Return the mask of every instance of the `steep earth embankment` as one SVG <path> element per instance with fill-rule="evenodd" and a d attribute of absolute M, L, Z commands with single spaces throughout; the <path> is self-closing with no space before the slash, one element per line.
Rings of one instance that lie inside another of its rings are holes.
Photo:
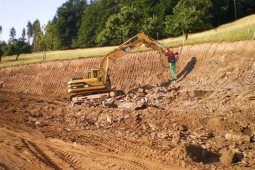
<path fill-rule="evenodd" d="M 229 43 L 229 42 L 201 44 L 201 45 L 186 46 L 176 49 L 177 51 L 181 52 L 179 61 L 178 62 L 178 71 L 181 84 L 193 88 L 208 88 L 212 89 L 217 88 L 225 88 L 242 85 L 243 82 L 252 81 L 251 71 L 255 56 L 254 57 L 255 49 L 255 41 L 241 41 Z M 97 68 L 101 58 L 90 58 L 88 59 L 74 60 L 51 62 L 6 68 L 0 70 L 0 80 L 4 82 L 4 88 L 13 91 L 36 94 L 44 96 L 48 95 L 57 96 L 66 96 L 66 85 L 69 79 L 73 77 L 84 77 L 91 68 Z M 113 83 L 117 88 L 126 90 L 140 84 L 156 84 L 170 79 L 169 72 L 166 61 L 160 57 L 158 53 L 154 51 L 143 52 L 128 54 L 111 65 L 111 76 Z"/>

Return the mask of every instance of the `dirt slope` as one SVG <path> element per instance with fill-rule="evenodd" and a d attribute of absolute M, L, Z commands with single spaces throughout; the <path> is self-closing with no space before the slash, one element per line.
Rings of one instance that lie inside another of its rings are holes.
<path fill-rule="evenodd" d="M 199 87 L 208 88 L 237 86 L 237 84 L 252 78 L 249 74 L 254 60 L 255 45 L 255 41 L 241 41 L 239 42 L 229 43 L 221 42 L 223 43 L 206 44 L 190 46 L 184 46 L 182 50 L 178 48 L 181 53 L 179 62 L 178 63 L 178 70 L 181 83 L 188 85 L 193 88 Z M 76 60 L 72 60 L 60 62 L 52 62 L 0 69 L 0 80 L 4 82 L 4 87 L 13 91 L 35 93 L 43 96 L 47 95 L 60 96 L 66 96 L 66 82 L 72 77 L 86 77 L 87 72 L 92 68 L 97 68 L 100 60 L 100 58 L 89 58 L 91 59 Z M 157 53 L 153 51 L 147 51 L 149 52 L 133 53 L 128 55 L 118 60 L 111 65 L 112 71 L 112 79 L 113 83 L 117 88 L 125 90 L 140 84 L 156 84 L 166 80 L 170 79 L 166 61 L 161 59 Z"/>
<path fill-rule="evenodd" d="M 178 63 L 178 82 L 174 85 L 167 81 L 170 77 L 168 68 L 164 67 L 166 63 L 161 61 L 157 52 L 151 51 L 129 54 L 112 64 L 111 77 L 114 85 L 119 89 L 127 90 L 134 87 L 143 86 L 146 92 L 140 97 L 136 94 L 130 94 L 121 101 L 125 103 L 127 98 L 133 101 L 142 98 L 147 102 L 146 106 L 138 109 L 112 108 L 100 105 L 96 106 L 84 104 L 73 106 L 67 101 L 66 84 L 70 77 L 77 76 L 82 76 L 93 67 L 97 67 L 101 58 L 93 58 L 81 60 L 73 60 L 61 62 L 53 62 L 1 69 L 0 74 L 0 81 L 4 81 L 3 86 L 0 91 L 0 169 L 30 169 L 34 167 L 38 169 L 182 169 L 255 169 L 255 56 L 255 41 L 239 41 L 241 42 L 205 44 L 176 48 L 181 54 Z M 147 85 L 154 85 L 149 89 Z"/>

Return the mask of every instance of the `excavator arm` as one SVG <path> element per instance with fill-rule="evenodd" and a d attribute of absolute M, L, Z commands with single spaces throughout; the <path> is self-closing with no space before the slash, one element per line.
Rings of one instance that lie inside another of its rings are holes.
<path fill-rule="evenodd" d="M 167 49 L 162 45 L 152 38 L 148 36 L 143 33 L 140 33 L 135 36 L 131 38 L 122 44 L 117 48 L 111 52 L 106 55 L 101 61 L 98 73 L 98 78 L 102 80 L 104 82 L 106 82 L 108 71 L 109 64 L 109 60 L 113 61 L 123 56 L 127 53 L 140 46 L 144 44 L 146 47 L 151 48 L 158 51 L 162 53 L 165 53 Z"/>

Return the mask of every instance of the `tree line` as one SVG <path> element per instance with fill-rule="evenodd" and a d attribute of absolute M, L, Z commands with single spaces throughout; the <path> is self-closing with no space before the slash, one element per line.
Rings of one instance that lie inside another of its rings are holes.
<path fill-rule="evenodd" d="M 187 38 L 190 33 L 206 30 L 251 14 L 255 12 L 255 4 L 254 0 L 88 0 L 68 0 L 57 9 L 56 14 L 45 26 L 41 25 L 39 19 L 32 23 L 29 21 L 26 27 L 23 31 L 21 38 L 15 39 L 10 32 L 10 41 L 5 45 L 9 47 L 9 53 L 14 52 L 10 49 L 11 45 L 18 47 L 17 43 L 23 42 L 24 48 L 26 43 L 33 51 L 67 49 L 113 45 L 118 45 L 139 32 L 143 32 L 156 39 L 159 39 L 183 35 Z M 6 50 L 2 50 L 6 55 Z M 26 52 L 29 51 L 27 47 Z"/>

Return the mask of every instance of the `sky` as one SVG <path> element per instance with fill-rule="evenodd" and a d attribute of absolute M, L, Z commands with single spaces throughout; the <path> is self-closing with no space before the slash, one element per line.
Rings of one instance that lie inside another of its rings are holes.
<path fill-rule="evenodd" d="M 27 24 L 30 19 L 31 23 L 33 23 L 36 19 L 40 19 L 41 25 L 46 25 L 49 20 L 53 19 L 56 13 L 58 7 L 60 7 L 63 3 L 67 1 L 68 0 L 0 0 L 0 24 L 3 28 L 2 35 L 0 35 L 0 40 L 8 41 L 9 37 L 9 32 L 12 26 L 16 29 L 16 38 L 22 37 L 21 36 L 23 28 L 26 28 Z"/>

